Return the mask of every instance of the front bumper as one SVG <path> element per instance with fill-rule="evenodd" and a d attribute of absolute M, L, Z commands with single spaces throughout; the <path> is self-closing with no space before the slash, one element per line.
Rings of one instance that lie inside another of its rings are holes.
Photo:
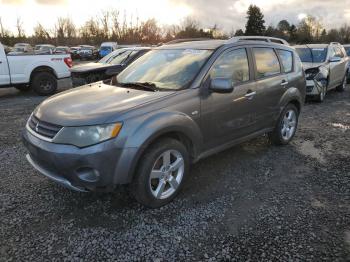
<path fill-rule="evenodd" d="M 29 152 L 27 159 L 32 166 L 43 175 L 67 188 L 77 191 L 83 192 L 88 191 L 98 191 L 109 192 L 113 190 L 117 184 L 125 184 L 130 182 L 132 178 L 131 170 L 133 161 L 137 153 L 137 148 L 129 148 L 121 149 L 116 147 L 115 140 L 111 140 L 92 146 L 84 148 L 80 148 L 70 145 L 56 144 L 41 140 L 26 130 L 23 134 L 23 142 Z"/>
<path fill-rule="evenodd" d="M 318 88 L 314 80 L 307 80 L 306 83 L 306 95 L 309 96 L 316 96 L 320 94 L 321 90 L 322 89 Z"/>

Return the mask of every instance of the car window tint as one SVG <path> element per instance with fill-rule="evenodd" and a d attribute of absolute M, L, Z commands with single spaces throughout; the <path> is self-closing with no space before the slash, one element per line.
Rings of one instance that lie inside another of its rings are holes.
<path fill-rule="evenodd" d="M 262 78 L 278 74 L 282 71 L 281 70 L 280 65 L 277 57 L 273 49 L 269 48 L 253 48 L 253 51 L 256 63 L 257 72 L 257 76 L 258 78 Z"/>
<path fill-rule="evenodd" d="M 249 80 L 249 68 L 247 54 L 245 49 L 238 49 L 231 52 L 221 55 L 216 62 L 210 73 L 211 79 L 218 78 L 223 78 L 232 79 L 233 84 L 238 84 Z"/>
<path fill-rule="evenodd" d="M 289 73 L 292 72 L 293 68 L 293 53 L 290 51 L 278 49 L 277 51 L 281 59 L 284 70 L 285 73 Z"/>

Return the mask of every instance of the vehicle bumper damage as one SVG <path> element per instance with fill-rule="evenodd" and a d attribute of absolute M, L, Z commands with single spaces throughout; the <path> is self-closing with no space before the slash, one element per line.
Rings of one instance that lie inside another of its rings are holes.
<path fill-rule="evenodd" d="M 312 68 L 305 70 L 306 76 L 306 95 L 309 96 L 317 96 L 321 93 L 323 89 L 327 87 L 327 81 L 328 75 L 326 69 L 322 67 L 318 67 L 316 68 Z"/>
<path fill-rule="evenodd" d="M 110 140 L 102 143 L 84 148 L 80 148 L 70 145 L 57 144 L 44 141 L 36 137 L 26 130 L 25 130 L 22 136 L 24 145 L 29 151 L 26 157 L 29 163 L 40 173 L 59 184 L 74 191 L 85 192 L 90 191 L 107 192 L 111 192 L 117 184 L 125 184 L 130 182 L 131 177 L 128 172 L 131 169 L 132 161 L 136 155 L 138 149 L 132 148 L 120 149 L 116 147 L 114 141 Z"/>

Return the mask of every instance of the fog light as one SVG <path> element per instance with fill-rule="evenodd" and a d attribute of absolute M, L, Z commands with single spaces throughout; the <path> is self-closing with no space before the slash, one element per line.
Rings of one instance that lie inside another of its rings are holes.
<path fill-rule="evenodd" d="M 86 167 L 84 167 L 77 169 L 77 176 L 78 176 L 80 180 L 91 183 L 96 182 L 99 180 L 99 172 L 96 170 L 92 168 Z"/>

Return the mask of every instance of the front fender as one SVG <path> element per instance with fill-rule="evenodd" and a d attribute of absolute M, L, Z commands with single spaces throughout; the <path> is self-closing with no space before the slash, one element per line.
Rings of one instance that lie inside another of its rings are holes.
<path fill-rule="evenodd" d="M 125 126 L 137 126 L 133 131 L 129 129 L 124 131 L 124 135 L 127 135 L 123 139 L 123 148 L 133 148 L 137 150 L 129 163 L 129 167 L 123 170 L 128 170 L 127 174 L 123 174 L 120 178 L 121 174 L 116 172 L 115 176 L 119 176 L 118 180 L 123 183 L 127 183 L 131 182 L 139 160 L 146 149 L 146 148 L 158 138 L 170 133 L 179 133 L 187 137 L 192 143 L 194 156 L 195 155 L 199 154 L 202 143 L 202 135 L 199 127 L 195 120 L 183 113 L 179 112 L 174 112 L 164 111 L 151 116 L 141 116 L 132 120 Z"/>

